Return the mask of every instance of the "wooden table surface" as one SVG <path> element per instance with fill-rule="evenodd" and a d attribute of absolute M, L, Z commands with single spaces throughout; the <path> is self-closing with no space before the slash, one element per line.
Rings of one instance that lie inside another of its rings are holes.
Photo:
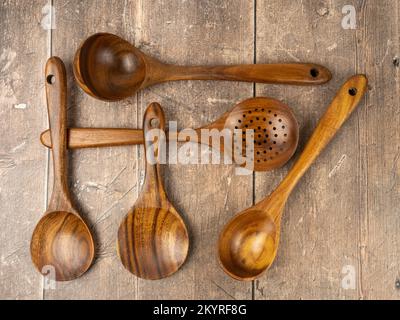
<path fill-rule="evenodd" d="M 296 1 L 284 0 L 222 1 L 171 0 L 167 1 L 73 0 L 0 0 L 0 7 L 0 268 L 0 298 L 9 299 L 363 299 L 400 299 L 400 153 L 399 0 L 342 0 Z M 234 281 L 221 271 L 216 260 L 216 243 L 220 230 L 231 216 L 261 199 L 277 185 L 293 162 L 278 171 L 237 177 L 233 165 L 172 165 L 164 168 L 164 178 L 168 195 L 189 225 L 192 243 L 189 259 L 180 272 L 167 279 L 154 282 L 137 279 L 123 269 L 116 252 L 116 235 L 120 221 L 134 203 L 140 189 L 144 171 L 143 151 L 141 147 L 123 147 L 74 151 L 70 153 L 70 184 L 76 205 L 95 231 L 98 244 L 97 260 L 89 272 L 79 280 L 51 287 L 35 270 L 30 260 L 29 245 L 32 231 L 45 210 L 52 185 L 51 154 L 39 144 L 39 133 L 48 128 L 43 71 L 46 60 L 51 55 L 58 55 L 66 62 L 69 75 L 69 124 L 74 126 L 136 128 L 141 127 L 143 112 L 150 102 L 157 101 L 165 108 L 168 119 L 178 121 L 179 128 L 200 126 L 216 119 L 239 101 L 255 96 L 268 96 L 279 99 L 292 107 L 299 121 L 301 134 L 298 156 L 320 117 L 342 83 L 354 73 L 367 73 L 370 83 L 366 97 L 338 135 L 302 180 L 290 198 L 285 213 L 279 255 L 271 270 L 259 280 L 247 283 Z M 300 87 L 200 81 L 168 83 L 152 87 L 125 101 L 114 103 L 100 102 L 84 94 L 76 85 L 72 76 L 71 63 L 79 43 L 88 36 L 101 31 L 115 33 L 132 42 L 146 53 L 169 63 L 214 65 L 239 63 L 312 62 L 328 66 L 335 77 L 328 85 L 313 87 Z M 342 8 L 349 3 L 355 6 L 357 29 L 344 29 Z M 54 5 L 53 30 L 46 25 L 50 20 L 47 5 Z"/>

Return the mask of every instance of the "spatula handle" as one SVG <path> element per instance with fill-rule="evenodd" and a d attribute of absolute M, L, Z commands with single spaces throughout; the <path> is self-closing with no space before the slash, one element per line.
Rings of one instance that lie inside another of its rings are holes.
<path fill-rule="evenodd" d="M 310 166 L 332 139 L 357 106 L 364 95 L 367 88 L 367 78 L 363 75 L 357 75 L 350 78 L 341 88 L 328 108 L 311 137 L 302 154 L 294 166 L 278 188 L 277 191 L 288 196 L 299 180 L 304 174 Z"/>
<path fill-rule="evenodd" d="M 60 58 L 56 57 L 52 57 L 47 62 L 45 70 L 45 82 L 47 102 L 48 114 L 52 145 L 53 145 L 52 151 L 54 171 L 54 180 L 52 196 L 49 205 L 49 210 L 58 210 L 64 207 L 69 197 L 67 175 L 67 157 L 66 153 L 67 147 L 67 83 L 65 66 Z"/>
<path fill-rule="evenodd" d="M 330 71 L 321 65 L 313 64 L 290 63 L 292 64 L 260 64 L 244 65 L 222 66 L 208 66 L 188 67 L 167 65 L 163 67 L 164 71 L 163 76 L 164 79 L 157 79 L 157 81 L 192 80 L 217 80 L 238 81 L 264 83 L 277 84 L 306 85 L 316 85 L 323 84 L 329 81 L 332 77 Z"/>

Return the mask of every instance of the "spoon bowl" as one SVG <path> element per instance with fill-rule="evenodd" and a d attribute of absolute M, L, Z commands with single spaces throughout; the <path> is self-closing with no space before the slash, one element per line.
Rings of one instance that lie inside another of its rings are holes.
<path fill-rule="evenodd" d="M 145 143 L 146 172 L 144 184 L 140 195 L 133 208 L 123 220 L 119 228 L 117 246 L 121 262 L 128 271 L 141 278 L 151 280 L 157 280 L 170 276 L 179 270 L 187 258 L 189 247 L 189 236 L 185 223 L 168 199 L 161 180 L 159 161 L 164 142 L 163 136 L 165 128 L 165 117 L 161 106 L 154 102 L 146 110 L 143 123 L 143 139 Z M 157 132 L 155 137 L 150 136 L 153 132 Z"/>
<path fill-rule="evenodd" d="M 170 276 L 174 273 L 182 266 L 186 259 L 189 247 L 189 239 L 187 230 L 182 219 L 176 211 L 172 208 L 168 211 L 161 208 L 135 208 L 132 212 L 128 214 L 122 222 L 118 233 L 119 243 L 119 255 L 124 266 L 134 274 L 142 278 L 151 280 Z M 153 229 L 153 226 L 159 226 L 154 234 L 148 231 Z M 129 253 L 135 251 L 135 256 L 132 260 Z M 134 241 L 128 236 L 135 232 Z M 141 226 L 138 231 L 135 226 Z"/>
<path fill-rule="evenodd" d="M 165 64 L 146 55 L 125 40 L 115 35 L 107 33 L 98 33 L 88 38 L 77 51 L 74 61 L 74 72 L 77 82 L 84 91 L 96 98 L 107 101 L 121 100 L 133 95 L 139 90 L 152 85 L 168 81 L 187 80 L 221 80 L 300 85 L 319 85 L 327 82 L 332 78 L 329 70 L 322 66 L 314 64 L 302 64 L 298 63 L 288 64 L 267 64 L 220 66 L 203 66 L 187 67 Z"/>
<path fill-rule="evenodd" d="M 77 278 L 88 270 L 94 257 L 94 251 L 93 240 L 90 231 L 80 217 L 73 213 L 65 212 L 51 212 L 44 216 L 37 225 L 33 233 L 31 244 L 31 253 L 32 259 L 39 272 L 43 272 L 47 266 L 53 266 L 56 273 L 56 280 L 61 281 Z"/>

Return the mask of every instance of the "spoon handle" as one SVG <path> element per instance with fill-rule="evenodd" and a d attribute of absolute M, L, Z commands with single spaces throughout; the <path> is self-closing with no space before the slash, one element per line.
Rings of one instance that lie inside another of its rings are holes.
<path fill-rule="evenodd" d="M 67 210 L 69 206 L 67 205 L 69 197 L 67 175 L 67 161 L 66 157 L 67 141 L 67 96 L 66 98 L 67 87 L 66 72 L 65 67 L 61 59 L 57 57 L 51 57 L 47 62 L 45 70 L 45 82 L 47 102 L 48 114 L 52 145 L 52 150 L 54 173 L 54 179 L 53 190 L 49 205 L 48 211 L 54 211 L 63 209 Z"/>
<path fill-rule="evenodd" d="M 131 145 L 139 145 L 144 143 L 143 130 L 131 129 L 103 128 L 70 128 L 67 135 L 68 149 L 94 148 L 101 147 L 107 147 Z M 51 136 L 50 135 L 50 130 L 45 130 L 40 137 L 41 143 L 48 148 L 52 148 Z"/>
<path fill-rule="evenodd" d="M 289 173 L 276 190 L 276 192 L 281 194 L 284 199 L 288 197 L 297 183 L 314 161 L 329 143 L 341 127 L 358 105 L 366 90 L 368 81 L 365 75 L 355 75 L 349 79 L 341 88 L 337 94 L 316 128 L 299 159 Z"/>
<path fill-rule="evenodd" d="M 166 155 L 165 148 L 166 144 L 165 133 L 165 117 L 161 106 L 157 103 L 150 104 L 145 113 L 143 123 L 143 139 L 145 146 L 146 174 L 143 188 L 139 199 L 136 203 L 136 206 L 144 207 L 148 205 L 152 206 L 157 205 L 161 207 L 166 199 L 167 199 L 160 173 L 160 164 L 162 157 Z"/>
<path fill-rule="evenodd" d="M 69 128 L 67 136 L 68 149 L 81 149 L 88 148 L 111 147 L 117 146 L 138 145 L 144 144 L 144 139 L 143 130 L 133 129 L 102 128 L 101 128 Z M 40 135 L 41 144 L 48 148 L 52 148 L 52 143 L 50 130 L 46 130 Z M 185 142 L 190 141 L 188 137 L 171 132 L 167 134 L 167 139 L 177 139 L 178 142 Z M 191 141 L 197 141 L 194 136 Z"/>
<path fill-rule="evenodd" d="M 329 70 L 321 65 L 313 64 L 307 64 L 293 63 L 291 64 L 261 64 L 243 65 L 221 66 L 206 66 L 190 67 L 167 65 L 163 65 L 162 79 L 157 79 L 157 81 L 195 80 L 217 80 L 238 81 L 277 84 L 306 85 L 317 85 L 329 82 L 332 76 Z"/>

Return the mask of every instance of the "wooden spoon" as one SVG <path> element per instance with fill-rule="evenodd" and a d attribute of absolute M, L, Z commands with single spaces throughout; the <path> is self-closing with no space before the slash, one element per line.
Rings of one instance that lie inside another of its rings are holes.
<path fill-rule="evenodd" d="M 299 137 L 299 130 L 297 121 L 291 109 L 280 101 L 269 98 L 253 98 L 244 101 L 235 106 L 233 110 L 224 114 L 221 118 L 209 125 L 195 130 L 198 135 L 190 137 L 182 134 L 178 135 L 178 141 L 183 142 L 190 140 L 200 142 L 201 133 L 204 129 L 221 131 L 225 129 L 233 131 L 238 129 L 240 134 L 235 136 L 235 149 L 241 148 L 241 153 L 244 157 L 247 145 L 246 130 L 254 130 L 254 149 L 249 148 L 248 161 L 254 162 L 254 171 L 261 171 L 271 170 L 284 166 L 293 155 L 297 148 Z M 143 144 L 143 130 L 117 129 L 88 129 L 84 128 L 78 129 L 72 128 L 69 134 L 69 148 L 79 148 Z M 49 131 L 45 131 L 41 136 L 42 143 L 46 146 L 51 147 L 51 141 Z M 219 145 L 221 151 L 232 157 L 232 146 L 227 143 Z M 211 147 L 214 141 L 208 138 L 207 142 Z M 168 138 L 177 139 L 173 135 Z M 236 156 L 232 160 L 238 160 Z"/>
<path fill-rule="evenodd" d="M 331 140 L 359 103 L 365 92 L 367 85 L 367 78 L 363 75 L 356 75 L 349 79 L 341 88 L 325 114 L 322 118 L 299 159 L 287 176 L 273 193 L 268 197 L 253 207 L 246 210 L 230 221 L 224 229 L 219 240 L 219 257 L 221 265 L 225 272 L 232 277 L 239 280 L 253 280 L 261 276 L 271 265 L 275 258 L 279 243 L 281 219 L 285 204 L 290 194 L 300 179 L 324 148 Z"/>
<path fill-rule="evenodd" d="M 79 277 L 89 269 L 94 258 L 94 242 L 91 234 L 87 226 L 73 207 L 68 189 L 66 152 L 67 138 L 66 112 L 67 104 L 66 96 L 67 92 L 66 71 L 63 63 L 58 57 L 51 57 L 46 64 L 46 89 L 49 120 L 51 131 L 51 138 L 53 145 L 54 181 L 53 190 L 49 206 L 44 216 L 34 230 L 30 246 L 32 260 L 38 271 L 45 274 L 51 266 L 55 271 L 56 281 L 68 281 Z"/>
<path fill-rule="evenodd" d="M 160 137 L 154 142 L 147 140 L 150 130 L 154 129 L 165 130 L 165 117 L 160 105 L 154 102 L 147 109 L 144 118 L 144 134 L 146 157 L 146 175 L 144 185 L 140 196 L 132 209 L 121 224 L 118 233 L 118 250 L 122 263 L 127 270 L 139 277 L 153 280 L 165 278 L 173 274 L 182 266 L 186 259 L 189 247 L 189 238 L 187 229 L 183 220 L 169 201 L 163 187 L 158 161 L 155 165 L 150 163 L 151 151 L 154 150 L 156 162 L 159 158 L 161 145 L 164 141 Z"/>
<path fill-rule="evenodd" d="M 133 95 L 139 90 L 155 84 L 168 81 L 185 80 L 221 80 L 300 85 L 314 85 L 326 83 L 331 79 L 331 73 L 324 67 L 314 64 L 271 64 L 249 65 L 217 66 L 208 67 L 204 66 L 188 67 L 169 65 L 147 56 L 128 42 L 115 35 L 106 33 L 98 33 L 88 38 L 77 51 L 74 63 L 74 74 L 79 84 L 84 91 L 96 98 L 107 101 L 114 101 L 123 99 Z"/>

